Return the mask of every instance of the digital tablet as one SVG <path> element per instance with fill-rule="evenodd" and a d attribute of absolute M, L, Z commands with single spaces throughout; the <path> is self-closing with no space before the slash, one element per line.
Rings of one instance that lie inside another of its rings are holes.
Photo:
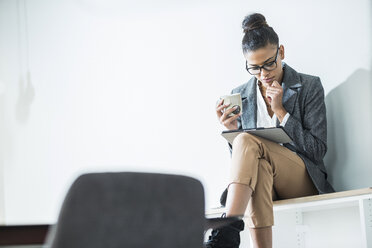
<path fill-rule="evenodd" d="M 273 127 L 269 128 L 256 128 L 248 129 L 228 130 L 224 131 L 220 134 L 232 145 L 233 141 L 237 135 L 244 132 L 252 134 L 269 140 L 278 143 L 288 143 L 292 142 L 291 138 L 288 135 L 283 128 L 284 127 Z"/>

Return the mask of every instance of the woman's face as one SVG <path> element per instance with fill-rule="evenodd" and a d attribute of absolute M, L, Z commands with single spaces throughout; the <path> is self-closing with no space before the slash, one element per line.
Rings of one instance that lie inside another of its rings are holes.
<path fill-rule="evenodd" d="M 281 44 L 279 48 L 275 45 L 269 44 L 262 48 L 244 53 L 244 55 L 247 61 L 247 67 L 253 69 L 259 70 L 259 66 L 265 66 L 265 68 L 262 68 L 260 72 L 254 76 L 263 84 L 263 86 L 266 88 L 271 85 L 274 81 L 278 81 L 281 85 L 282 78 L 283 76 L 282 61 L 284 58 L 284 48 Z M 274 62 L 276 58 L 276 67 Z M 273 69 L 271 70 L 264 69 L 266 68 Z"/>

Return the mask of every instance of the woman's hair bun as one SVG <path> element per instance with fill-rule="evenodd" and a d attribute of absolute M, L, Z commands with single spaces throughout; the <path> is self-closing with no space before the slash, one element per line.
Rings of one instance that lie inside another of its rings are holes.
<path fill-rule="evenodd" d="M 245 34 L 246 33 L 254 29 L 260 28 L 265 26 L 269 27 L 264 16 L 261 14 L 257 13 L 253 13 L 245 17 L 242 23 L 242 27 Z"/>

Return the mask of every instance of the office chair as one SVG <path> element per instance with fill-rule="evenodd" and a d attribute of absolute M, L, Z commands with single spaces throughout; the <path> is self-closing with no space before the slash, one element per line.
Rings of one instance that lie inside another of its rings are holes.
<path fill-rule="evenodd" d="M 124 172 L 120 173 L 95 173 L 82 175 L 71 186 L 63 203 L 57 223 L 49 233 L 46 247 L 57 248 L 122 248 L 126 247 L 131 248 L 175 248 L 199 248 L 203 246 L 203 234 L 206 229 L 218 227 L 236 220 L 236 218 L 214 219 L 205 220 L 204 209 L 204 192 L 202 184 L 197 180 L 186 176 L 146 173 Z"/>

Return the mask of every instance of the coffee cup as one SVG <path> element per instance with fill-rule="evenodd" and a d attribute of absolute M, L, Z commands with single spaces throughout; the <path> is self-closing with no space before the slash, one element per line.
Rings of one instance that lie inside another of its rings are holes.
<path fill-rule="evenodd" d="M 232 108 L 236 107 L 236 109 L 230 114 L 227 116 L 231 117 L 242 112 L 242 100 L 240 92 L 235 94 L 222 96 L 221 95 L 220 100 L 223 99 L 224 101 L 224 105 L 226 105 L 231 104 L 227 107 L 226 107 L 224 111 L 226 111 Z"/>

